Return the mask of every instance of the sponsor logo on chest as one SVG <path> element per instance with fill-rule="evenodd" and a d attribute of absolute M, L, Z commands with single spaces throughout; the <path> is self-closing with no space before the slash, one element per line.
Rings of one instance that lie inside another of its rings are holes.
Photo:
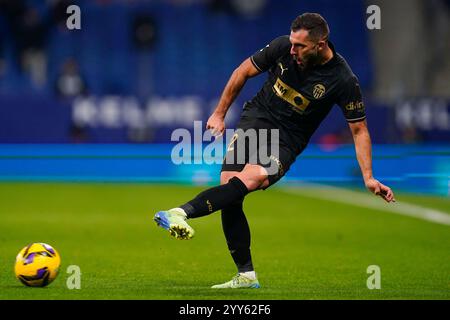
<path fill-rule="evenodd" d="M 310 103 L 310 101 L 300 93 L 285 83 L 278 77 L 273 87 L 273 89 L 277 96 L 284 100 L 293 106 L 295 111 L 299 112 L 303 112 L 307 108 Z"/>

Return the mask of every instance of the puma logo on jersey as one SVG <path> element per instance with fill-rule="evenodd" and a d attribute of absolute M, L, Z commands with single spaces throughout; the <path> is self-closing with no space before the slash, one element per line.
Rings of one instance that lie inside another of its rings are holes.
<path fill-rule="evenodd" d="M 281 75 L 283 75 L 284 71 L 288 70 L 288 68 L 283 68 L 283 66 L 281 62 L 277 64 L 280 66 L 281 70 Z"/>

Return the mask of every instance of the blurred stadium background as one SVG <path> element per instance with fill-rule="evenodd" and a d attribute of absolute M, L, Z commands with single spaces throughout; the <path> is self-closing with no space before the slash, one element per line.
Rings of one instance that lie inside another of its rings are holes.
<path fill-rule="evenodd" d="M 170 161 L 159 161 L 156 171 L 146 162 L 146 169 L 125 165 L 114 170 L 95 168 L 95 173 L 80 169 L 84 165 L 76 162 L 77 173 L 66 162 L 61 166 L 43 162 L 46 155 L 101 156 L 133 155 L 146 159 L 169 154 L 163 144 L 170 143 L 171 131 L 181 127 L 192 130 L 194 120 L 206 121 L 231 73 L 240 62 L 277 36 L 289 32 L 290 23 L 300 12 L 315 11 L 322 13 L 331 26 L 331 39 L 358 76 L 363 89 L 372 139 L 375 144 L 375 173 L 387 182 L 391 181 L 399 187 L 415 191 L 448 195 L 450 123 L 450 61 L 445 53 L 450 49 L 450 1 L 370 1 L 381 8 L 382 30 L 368 30 L 366 24 L 368 3 L 356 0 L 328 1 L 275 1 L 263 0 L 241 1 L 200 0 L 146 1 L 40 1 L 16 1 L 2 0 L 0 8 L 0 140 L 2 160 L 0 179 L 9 180 L 72 179 L 78 177 L 83 180 L 150 180 L 217 181 L 216 167 L 175 168 Z M 352 142 L 348 127 L 336 107 L 311 140 L 316 144 L 305 152 L 305 167 L 294 166 L 285 181 L 361 182 L 352 149 L 338 147 Z M 229 113 L 227 127 L 234 128 L 243 103 L 257 92 L 264 80 L 264 75 L 249 81 Z M 67 30 L 67 6 L 74 3 L 81 6 L 81 30 Z M 325 172 L 319 159 L 331 153 L 339 158 L 331 170 Z M 104 144 L 133 144 L 123 149 L 110 145 L 81 147 L 74 144 Z M 41 161 L 38 166 L 29 158 L 37 155 Z M 23 144 L 52 144 L 45 146 L 31 146 Z M 54 144 L 70 144 L 63 147 Z"/>
<path fill-rule="evenodd" d="M 344 0 L 287 1 L 261 0 L 242 1 L 236 0 L 79 0 L 0 0 L 0 179 L 3 183 L 0 207 L 7 226 L 14 226 L 12 252 L 29 240 L 19 229 L 21 213 L 33 222 L 33 208 L 15 204 L 36 194 L 45 196 L 45 184 L 27 184 L 31 182 L 92 182 L 167 183 L 189 185 L 216 184 L 220 165 L 173 165 L 170 156 L 172 148 L 171 133 L 177 128 L 193 129 L 193 122 L 199 120 L 206 122 L 234 68 L 277 36 L 289 33 L 290 23 L 297 15 L 307 11 L 321 13 L 330 25 L 331 39 L 359 78 L 362 87 L 374 149 L 374 170 L 377 177 L 400 193 L 428 194 L 438 200 L 417 200 L 420 204 L 449 212 L 450 170 L 450 0 L 376 0 L 372 1 Z M 335 108 L 312 138 L 312 143 L 278 186 L 303 182 L 364 189 L 348 127 L 339 109 Z M 184 195 L 183 199 L 168 194 L 168 188 L 149 188 L 149 194 L 136 193 L 143 210 L 148 210 L 148 201 L 167 206 L 174 205 L 200 190 L 194 187 L 192 193 L 174 185 L 174 193 Z M 249 81 L 227 116 L 227 128 L 234 128 L 243 103 L 255 94 L 266 78 L 262 75 Z M 75 3 L 81 7 L 81 30 L 68 30 L 66 7 Z M 381 7 L 381 30 L 368 30 L 366 9 L 371 3 Z M 449 260 L 443 254 L 449 243 L 448 229 L 439 229 L 442 259 L 434 262 L 449 267 Z M 93 203 L 107 201 L 100 191 L 98 200 L 69 188 L 62 198 L 81 193 L 80 199 Z M 440 295 L 448 298 L 448 284 L 441 284 L 448 272 L 436 277 Z M 55 200 L 51 197 L 39 204 L 35 212 L 46 212 L 45 205 Z M 66 212 L 63 203 L 51 207 Z M 62 240 L 46 228 L 52 239 Z M 48 192 L 55 192 L 54 185 L 49 183 Z M 82 203 L 66 201 L 75 208 Z M 9 233 L 3 230 L 3 241 Z M 409 196 L 410 202 L 420 197 Z"/>

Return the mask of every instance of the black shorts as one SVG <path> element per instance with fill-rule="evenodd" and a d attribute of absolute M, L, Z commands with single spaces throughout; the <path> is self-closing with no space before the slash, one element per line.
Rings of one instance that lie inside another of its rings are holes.
<path fill-rule="evenodd" d="M 265 168 L 268 173 L 269 187 L 274 184 L 283 177 L 295 160 L 297 155 L 294 150 L 280 139 L 280 129 L 268 120 L 261 118 L 257 118 L 241 117 L 234 135 L 229 144 L 223 162 L 221 171 L 242 171 L 246 164 L 257 164 Z M 275 128 L 279 132 L 273 131 Z"/>

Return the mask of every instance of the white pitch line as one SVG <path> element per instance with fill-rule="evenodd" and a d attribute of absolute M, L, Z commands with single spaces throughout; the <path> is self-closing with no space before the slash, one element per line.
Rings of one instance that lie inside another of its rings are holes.
<path fill-rule="evenodd" d="M 302 187 L 289 187 L 281 188 L 281 190 L 294 194 L 307 196 L 308 197 L 316 198 L 357 206 L 379 210 L 416 218 L 444 225 L 450 226 L 450 215 L 442 211 L 404 202 L 387 203 L 379 197 L 369 194 L 365 194 L 337 187 L 302 184 Z"/>

